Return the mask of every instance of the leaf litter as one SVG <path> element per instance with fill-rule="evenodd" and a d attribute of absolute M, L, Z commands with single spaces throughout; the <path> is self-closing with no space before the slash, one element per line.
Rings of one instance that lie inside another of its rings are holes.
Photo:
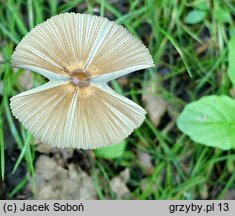
<path fill-rule="evenodd" d="M 41 155 L 36 162 L 36 190 L 35 199 L 59 199 L 68 200 L 72 199 L 83 200 L 97 199 L 96 194 L 95 186 L 91 178 L 86 172 L 82 171 L 79 167 L 74 164 L 68 164 L 67 169 L 57 164 L 55 160 L 45 155 Z"/>
<path fill-rule="evenodd" d="M 161 86 L 161 82 L 160 75 L 157 75 L 155 74 L 144 88 L 144 92 L 142 96 L 142 100 L 145 105 L 145 109 L 146 109 L 151 120 L 155 127 L 156 126 L 157 127 L 160 123 L 162 117 L 165 113 L 167 109 L 167 103 L 164 99 L 159 90 Z"/>

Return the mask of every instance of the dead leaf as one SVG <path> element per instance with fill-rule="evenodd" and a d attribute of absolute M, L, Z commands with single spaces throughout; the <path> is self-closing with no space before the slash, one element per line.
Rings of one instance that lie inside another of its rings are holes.
<path fill-rule="evenodd" d="M 48 145 L 40 142 L 38 144 L 38 140 L 35 140 L 36 151 L 41 152 L 39 153 L 49 154 L 51 149 L 52 148 Z"/>
<path fill-rule="evenodd" d="M 63 159 L 66 160 L 71 157 L 73 156 L 74 150 L 73 148 L 67 148 L 63 149 L 55 147 L 56 148 L 51 148 L 51 152 L 56 155 L 56 154 L 62 156 Z"/>
<path fill-rule="evenodd" d="M 142 179 L 140 183 L 140 187 L 142 192 L 145 193 L 148 191 L 148 192 L 152 191 L 156 191 L 157 189 L 157 184 L 151 184 L 149 183 L 149 179 L 147 178 L 143 179 Z"/>
<path fill-rule="evenodd" d="M 200 187 L 199 192 L 201 197 L 200 198 L 205 200 L 208 199 L 209 194 L 208 191 L 208 185 L 206 184 L 204 184 Z"/>
<path fill-rule="evenodd" d="M 232 190 L 228 190 L 224 195 L 223 201 L 224 200 L 234 200 L 235 198 L 235 189 L 230 189 Z"/>
<path fill-rule="evenodd" d="M 127 199 L 130 195 L 131 194 L 126 184 L 130 177 L 130 173 L 128 168 L 127 168 L 119 174 L 120 175 L 115 177 L 110 181 L 110 185 L 112 190 L 116 195 L 116 198 L 119 199 Z"/>
<path fill-rule="evenodd" d="M 160 123 L 161 117 L 163 116 L 166 111 L 167 107 L 167 103 L 166 102 L 163 98 L 161 94 L 159 93 L 158 89 L 161 84 L 160 80 L 160 76 L 153 76 L 148 85 L 144 88 L 144 92 L 142 96 L 142 100 L 145 105 L 145 109 L 146 109 L 151 120 L 156 128 Z"/>
<path fill-rule="evenodd" d="M 35 199 L 58 199 L 67 200 L 74 199 L 72 200 L 85 199 L 96 199 L 96 192 L 94 184 L 91 177 L 89 176 L 83 171 L 73 164 L 68 165 L 68 170 L 60 166 L 52 159 L 46 156 L 42 155 L 38 159 L 36 163 L 36 190 Z"/>
<path fill-rule="evenodd" d="M 5 60 L 1 52 L 0 53 L 0 64 L 5 62 Z"/>
<path fill-rule="evenodd" d="M 44 143 L 42 143 L 38 140 L 36 139 L 35 141 L 36 149 L 38 152 L 43 153 L 48 155 L 49 153 L 53 153 L 54 157 L 56 160 L 58 164 L 62 165 L 59 163 L 58 162 L 58 160 L 62 160 L 63 162 L 61 163 L 64 164 L 67 160 L 67 159 L 72 157 L 74 152 L 74 149 L 72 148 L 67 148 L 63 149 L 57 148 L 53 148 L 49 145 Z"/>
<path fill-rule="evenodd" d="M 22 72 L 18 78 L 18 81 L 20 85 L 20 86 L 23 90 L 27 90 L 33 88 L 33 81 L 32 72 L 28 71 L 29 70 L 24 70 L 23 73 Z"/>
<path fill-rule="evenodd" d="M 151 160 L 152 160 L 150 155 L 140 150 L 137 150 L 137 155 L 140 161 L 142 166 L 143 166 L 145 170 L 144 170 L 147 174 L 151 174 L 153 170 L 153 165 Z"/>
<path fill-rule="evenodd" d="M 124 183 L 127 183 L 129 181 L 130 177 L 130 170 L 127 168 L 121 172 L 120 175 L 121 178 Z"/>
<path fill-rule="evenodd" d="M 119 84 L 123 87 L 127 85 L 128 85 L 128 78 L 124 76 L 125 77 L 119 77 L 121 78 L 117 79 L 118 84 Z"/>
<path fill-rule="evenodd" d="M 196 48 L 196 55 L 200 55 L 204 53 L 208 50 L 209 44 L 210 43 L 204 43 L 202 45 L 200 44 L 201 45 Z"/>

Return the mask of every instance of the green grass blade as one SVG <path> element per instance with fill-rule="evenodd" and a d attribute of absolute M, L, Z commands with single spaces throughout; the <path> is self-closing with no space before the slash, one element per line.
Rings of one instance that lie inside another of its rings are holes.
<path fill-rule="evenodd" d="M 15 197 L 13 196 L 15 195 L 22 189 L 23 189 L 26 184 L 28 183 L 28 179 L 26 175 L 16 186 L 10 193 L 9 196 L 11 198 Z"/>
<path fill-rule="evenodd" d="M 34 16 L 33 9 L 32 0 L 27 0 L 27 4 L 28 14 L 29 26 L 31 30 L 34 26 Z"/>
<path fill-rule="evenodd" d="M 25 154 L 28 149 L 28 145 L 30 144 L 32 137 L 29 133 L 26 139 L 25 143 L 22 149 L 21 148 L 21 152 L 14 166 L 12 173 L 14 174 L 18 167 L 22 161 L 23 157 L 24 159 Z"/>
<path fill-rule="evenodd" d="M 19 38 L 16 36 L 10 31 L 0 22 L 0 29 L 10 40 L 16 44 L 20 43 L 19 42 Z"/>
<path fill-rule="evenodd" d="M 165 35 L 175 48 L 178 52 L 181 57 L 184 64 L 190 77 L 192 77 L 192 73 L 188 62 L 183 51 L 181 47 L 171 35 L 162 28 L 159 28 L 160 31 Z"/>
<path fill-rule="evenodd" d="M 0 149 L 1 161 L 0 159 L 1 167 L 1 177 L 2 181 L 4 181 L 5 169 L 5 158 L 4 149 L 5 151 L 4 144 L 3 131 L 3 127 L 2 116 L 0 116 Z"/>

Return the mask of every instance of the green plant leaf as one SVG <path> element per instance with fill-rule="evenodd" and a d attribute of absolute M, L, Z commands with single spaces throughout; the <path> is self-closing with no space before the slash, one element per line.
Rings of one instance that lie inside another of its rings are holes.
<path fill-rule="evenodd" d="M 215 7 L 213 13 L 214 16 L 217 21 L 223 23 L 227 23 L 231 21 L 231 17 L 229 11 L 226 11 L 228 10 L 222 8 L 220 5 L 216 4 L 215 3 Z"/>
<path fill-rule="evenodd" d="M 234 87 L 235 87 L 235 35 L 232 35 L 230 40 L 228 44 L 228 75 Z"/>
<path fill-rule="evenodd" d="M 192 1 L 192 5 L 193 7 L 198 9 L 201 10 L 209 10 L 209 2 L 207 1 Z"/>
<path fill-rule="evenodd" d="M 117 158 L 122 156 L 124 152 L 126 144 L 126 141 L 125 140 L 121 142 L 121 143 L 107 147 L 102 148 L 98 149 L 97 149 L 94 151 L 96 156 L 102 158 L 108 159 L 112 159 Z"/>
<path fill-rule="evenodd" d="M 184 22 L 187 24 L 195 24 L 199 23 L 204 20 L 204 17 L 205 19 L 207 13 L 206 11 L 198 10 L 193 10 L 189 12 L 184 19 Z"/>
<path fill-rule="evenodd" d="M 191 103 L 186 106 L 183 111 L 180 115 L 177 120 L 177 125 L 180 130 L 186 134 L 190 136 L 193 141 L 209 146 L 216 147 L 226 150 L 233 148 L 235 148 L 235 101 L 227 96 L 206 96 L 201 99 L 197 101 Z"/>

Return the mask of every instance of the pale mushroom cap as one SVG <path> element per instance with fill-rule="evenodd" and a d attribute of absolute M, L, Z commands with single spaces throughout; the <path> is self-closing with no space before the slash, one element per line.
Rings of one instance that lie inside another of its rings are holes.
<path fill-rule="evenodd" d="M 132 36 L 125 28 L 112 22 L 105 18 L 82 14 L 67 13 L 55 16 L 32 29 L 22 40 L 17 47 L 12 57 L 12 66 L 32 70 L 48 78 L 50 81 L 44 85 L 17 95 L 11 98 L 11 108 L 14 116 L 20 120 L 26 128 L 30 130 L 34 135 L 42 141 L 53 146 L 64 147 L 70 147 L 86 149 L 92 149 L 118 143 L 129 135 L 133 130 L 141 125 L 145 117 L 145 110 L 130 100 L 118 94 L 107 86 L 106 82 L 135 71 L 153 66 L 153 62 L 148 50 L 141 41 Z"/>

